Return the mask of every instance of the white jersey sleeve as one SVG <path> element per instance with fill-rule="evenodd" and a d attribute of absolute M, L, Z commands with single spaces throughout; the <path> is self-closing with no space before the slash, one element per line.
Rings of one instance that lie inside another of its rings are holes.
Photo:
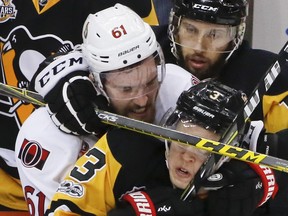
<path fill-rule="evenodd" d="M 18 169 L 23 190 L 31 215 L 33 210 L 35 216 L 43 215 L 45 211 L 50 203 L 52 197 L 56 191 L 60 182 L 63 180 L 67 172 L 72 168 L 79 156 L 96 142 L 96 138 L 89 143 L 85 142 L 79 137 L 63 133 L 53 124 L 45 107 L 41 107 L 34 111 L 24 123 L 21 128 L 17 137 L 15 148 L 15 156 Z"/>
<path fill-rule="evenodd" d="M 199 83 L 199 82 L 198 78 L 197 78 L 187 71 L 179 66 L 174 64 L 166 64 L 166 74 L 160 88 L 156 103 L 156 115 L 154 123 L 159 124 L 163 116 L 168 110 L 170 107 L 174 108 L 176 105 L 177 100 L 181 93 L 185 90 L 187 90 L 192 86 Z"/>

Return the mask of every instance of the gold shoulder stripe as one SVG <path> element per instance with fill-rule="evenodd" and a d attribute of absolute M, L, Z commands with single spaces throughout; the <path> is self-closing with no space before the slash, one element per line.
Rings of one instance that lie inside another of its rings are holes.
<path fill-rule="evenodd" d="M 143 18 L 144 21 L 152 26 L 158 26 L 159 24 L 158 18 L 156 12 L 155 7 L 153 1 L 154 0 L 151 0 L 151 3 L 152 7 L 150 13 L 147 17 Z"/>
<path fill-rule="evenodd" d="M 49 0 L 45 6 L 41 9 L 40 8 L 39 4 L 39 0 L 32 0 L 35 8 L 38 14 L 44 13 L 46 11 L 51 8 L 61 0 Z"/>

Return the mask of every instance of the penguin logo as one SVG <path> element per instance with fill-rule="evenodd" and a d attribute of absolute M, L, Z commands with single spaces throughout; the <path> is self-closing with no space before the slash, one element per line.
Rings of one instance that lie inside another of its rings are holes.
<path fill-rule="evenodd" d="M 33 76 L 38 68 L 39 64 L 65 44 L 66 44 L 73 48 L 73 43 L 69 41 L 64 41 L 58 37 L 52 34 L 42 35 L 36 37 L 32 36 L 29 30 L 24 26 L 18 26 L 10 32 L 7 38 L 4 39 L 0 37 L 0 53 L 1 57 L 0 68 L 2 76 L 0 78 L 0 82 L 10 85 L 22 88 L 27 88 Z M 0 95 L 0 115 L 5 116 L 16 122 L 17 127 L 19 128 L 27 117 L 31 114 L 34 109 L 34 106 L 18 99 L 6 97 Z M 43 46 L 43 44 L 49 44 L 49 46 Z"/>

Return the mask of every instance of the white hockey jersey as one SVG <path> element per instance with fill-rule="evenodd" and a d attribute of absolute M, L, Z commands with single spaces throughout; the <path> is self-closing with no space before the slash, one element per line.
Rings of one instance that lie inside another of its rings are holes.
<path fill-rule="evenodd" d="M 60 183 L 79 157 L 90 147 L 94 145 L 97 140 L 95 136 L 76 136 L 63 133 L 57 128 L 51 120 L 45 107 L 41 107 L 36 110 L 24 123 L 18 135 L 15 148 L 15 156 L 23 189 L 30 211 L 35 211 L 34 216 L 43 215 L 49 204 Z M 164 113 L 171 107 L 175 107 L 178 98 L 182 91 L 187 89 L 197 82 L 197 78 L 192 79 L 191 74 L 180 67 L 172 64 L 166 64 L 166 75 L 161 85 L 157 99 L 156 108 L 156 114 L 155 123 L 159 123 Z"/>

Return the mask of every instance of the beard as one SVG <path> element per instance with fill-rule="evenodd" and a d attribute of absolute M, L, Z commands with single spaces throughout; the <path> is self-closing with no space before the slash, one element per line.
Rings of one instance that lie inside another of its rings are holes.
<path fill-rule="evenodd" d="M 219 75 L 226 62 L 225 60 L 227 55 L 226 53 L 222 55 L 221 55 L 219 59 L 213 64 L 208 67 L 209 68 L 203 69 L 197 69 L 190 67 L 189 66 L 187 62 L 188 62 L 191 57 L 192 56 L 188 56 L 184 59 L 185 58 L 181 55 L 179 58 L 177 63 L 181 66 L 199 79 L 202 80 L 209 78 L 217 78 Z M 195 54 L 197 55 L 201 57 L 201 54 Z"/>
<path fill-rule="evenodd" d="M 208 66 L 208 68 L 199 69 L 191 67 L 188 62 L 190 61 L 189 59 L 197 58 L 199 59 L 203 59 L 209 63 L 209 59 L 207 59 L 204 55 L 200 53 L 190 55 L 186 55 L 185 59 L 182 53 L 182 47 L 178 45 L 176 50 L 177 56 L 177 64 L 182 67 L 195 76 L 200 80 L 203 80 L 209 78 L 218 78 L 223 68 L 226 63 L 226 59 L 230 52 L 225 52 L 221 54 L 217 60 L 212 64 L 211 62 Z M 233 43 L 231 42 L 226 48 L 225 50 L 233 50 Z"/>

